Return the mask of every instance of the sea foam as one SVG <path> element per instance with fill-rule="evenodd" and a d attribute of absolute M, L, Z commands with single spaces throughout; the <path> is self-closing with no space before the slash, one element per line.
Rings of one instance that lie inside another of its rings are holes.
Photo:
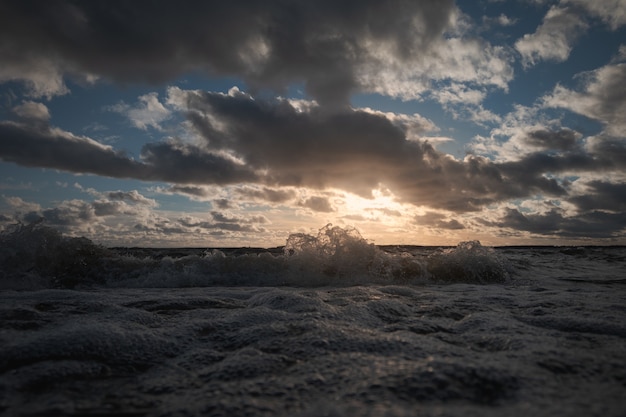
<path fill-rule="evenodd" d="M 67 237 L 41 224 L 16 227 L 0 235 L 0 283 L 6 290 L 0 291 L 0 413 L 8 415 L 126 415 L 164 417 L 183 415 L 314 416 L 549 416 L 587 415 L 609 417 L 623 417 L 625 405 L 626 360 L 624 356 L 626 247 L 596 248 L 487 248 L 474 241 L 447 248 L 379 247 L 367 241 L 355 230 L 326 226 L 316 235 L 296 234 L 289 236 L 284 247 L 271 249 L 185 249 L 104 248 L 86 239 Z"/>
<path fill-rule="evenodd" d="M 121 248 L 105 248 L 85 238 L 68 237 L 43 224 L 16 225 L 0 235 L 1 287 L 14 289 L 59 288 L 94 286 L 126 287 L 263 286 L 301 286 L 308 287 L 383 284 L 451 283 L 455 282 L 489 284 L 506 282 L 514 271 L 506 258 L 476 241 L 464 242 L 453 248 L 431 249 L 427 252 L 396 248 L 384 250 L 363 238 L 356 229 L 328 225 L 320 229 L 317 235 L 299 233 L 288 236 L 284 247 L 271 250 L 241 250 L 216 249 L 135 251 Z"/>

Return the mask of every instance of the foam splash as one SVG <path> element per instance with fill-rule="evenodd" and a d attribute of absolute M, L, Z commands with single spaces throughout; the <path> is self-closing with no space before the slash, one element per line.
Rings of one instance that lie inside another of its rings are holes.
<path fill-rule="evenodd" d="M 429 257 L 428 268 L 434 280 L 442 282 L 460 282 L 485 284 L 494 283 L 503 283 L 509 279 L 512 268 L 506 259 L 500 256 L 491 248 L 482 246 L 479 241 L 469 241 L 459 243 L 456 248 L 445 250 Z"/>
<path fill-rule="evenodd" d="M 363 238 L 357 230 L 353 228 L 345 229 L 329 224 L 320 230 L 317 236 L 302 234 L 294 234 L 290 235 L 285 246 L 285 255 L 289 261 L 291 272 L 308 275 L 309 279 L 317 280 L 319 285 L 326 285 L 340 282 L 346 284 L 381 283 L 407 283 L 425 278 L 427 273 L 422 263 L 417 259 L 407 254 L 391 254 L 383 251 Z"/>
<path fill-rule="evenodd" d="M 97 245 L 85 237 L 65 237 L 57 230 L 37 222 L 27 225 L 17 224 L 0 233 L 0 288 L 26 289 L 31 288 L 56 286 L 65 287 L 72 287 L 80 283 L 85 284 L 93 279 L 98 281 L 99 271 L 103 266 L 106 257 L 111 255 L 107 249 Z"/>
<path fill-rule="evenodd" d="M 502 283 L 509 279 L 511 269 L 505 258 L 476 241 L 460 243 L 457 247 L 428 255 L 413 253 L 409 251 L 385 251 L 363 238 L 356 229 L 325 225 L 316 236 L 301 233 L 289 235 L 282 252 L 270 251 L 227 254 L 226 250 L 211 250 L 179 253 L 175 251 L 159 250 L 160 256 L 150 256 L 151 250 L 145 249 L 139 254 L 104 248 L 85 238 L 66 237 L 54 229 L 39 223 L 17 226 L 0 234 L 0 288 L 29 289 L 58 287 L 65 288 L 95 286 L 147 288 L 152 287 L 251 286 L 301 286 L 305 287 L 361 285 L 366 284 L 403 284 L 450 283 L 456 282 L 485 284 Z"/>

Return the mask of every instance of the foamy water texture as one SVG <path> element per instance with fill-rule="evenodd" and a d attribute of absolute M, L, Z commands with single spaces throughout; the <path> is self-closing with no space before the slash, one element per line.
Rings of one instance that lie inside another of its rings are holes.
<path fill-rule="evenodd" d="M 240 250 L 227 255 L 228 250 L 177 250 L 165 251 L 129 249 L 108 249 L 94 244 L 86 238 L 66 238 L 52 228 L 34 224 L 27 226 L 18 226 L 0 236 L 2 273 L 0 284 L 4 288 L 22 289 L 107 286 L 115 287 L 266 286 L 300 286 L 313 287 L 330 285 L 343 286 L 362 284 L 404 284 L 432 282 L 500 283 L 507 281 L 513 268 L 504 257 L 476 241 L 460 243 L 457 247 L 441 250 L 428 250 L 389 248 L 385 251 L 368 242 L 354 229 L 326 226 L 317 235 L 295 234 L 289 236 L 284 247 L 271 250 Z"/>
<path fill-rule="evenodd" d="M 5 415 L 110 416 L 488 416 L 623 416 L 626 409 L 626 250 L 622 248 L 486 248 L 473 241 L 452 248 L 379 248 L 366 242 L 356 231 L 327 227 L 318 236 L 292 235 L 283 248 L 260 254 L 256 251 L 114 250 L 99 247 L 84 239 L 70 239 L 42 226 L 22 227 L 2 236 L 0 311 L 0 412 Z"/>

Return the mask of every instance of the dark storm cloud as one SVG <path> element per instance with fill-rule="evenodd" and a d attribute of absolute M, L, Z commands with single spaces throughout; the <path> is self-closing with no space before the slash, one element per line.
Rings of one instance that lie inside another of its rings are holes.
<path fill-rule="evenodd" d="M 187 185 L 173 185 L 165 190 L 165 192 L 172 193 L 176 193 L 183 194 L 195 197 L 199 197 L 204 198 L 212 196 L 213 192 L 204 187 L 195 186 Z"/>
<path fill-rule="evenodd" d="M 239 216 L 235 216 L 224 213 L 213 211 L 211 214 L 213 221 L 202 220 L 190 217 L 186 217 L 178 219 L 178 223 L 184 227 L 189 228 L 196 228 L 213 231 L 244 232 L 257 232 L 265 230 L 255 224 L 269 222 L 264 216 L 251 216 L 247 217 Z"/>
<path fill-rule="evenodd" d="M 626 169 L 626 140 L 623 138 L 608 137 L 604 136 L 594 138 L 589 147 L 589 152 L 601 160 L 607 165 L 616 169 Z"/>
<path fill-rule="evenodd" d="M 97 216 L 111 216 L 124 213 L 125 212 L 129 214 L 132 212 L 129 207 L 118 201 L 96 201 L 92 203 L 93 207 Z"/>
<path fill-rule="evenodd" d="M 317 212 L 331 212 L 335 211 L 335 210 L 328 199 L 324 197 L 312 196 L 299 203 L 300 207 L 305 207 Z"/>
<path fill-rule="evenodd" d="M 172 235 L 176 235 L 188 233 L 189 231 L 188 229 L 180 224 L 175 223 L 167 219 L 157 218 L 159 219 L 146 219 L 142 220 L 142 223 L 138 223 L 133 226 L 133 230 L 143 232 L 150 234 L 161 235 L 159 234 Z"/>
<path fill-rule="evenodd" d="M 382 184 L 388 187 L 404 202 L 459 212 L 476 211 L 489 204 L 515 198 L 523 198 L 537 194 L 564 196 L 568 194 L 567 185 L 550 175 L 568 172 L 603 172 L 617 169 L 624 164 L 614 155 L 624 147 L 621 143 L 596 140 L 587 152 L 577 141 L 578 133 L 565 129 L 558 131 L 536 131 L 530 134 L 528 140 L 536 142 L 542 150 L 526 155 L 518 161 L 496 162 L 484 157 L 471 155 L 460 161 L 438 151 L 426 142 L 407 140 L 405 129 L 382 115 L 355 110 L 327 114 L 315 108 L 302 112 L 285 100 L 263 101 L 238 92 L 227 94 L 176 90 L 172 92 L 187 110 L 189 119 L 199 135 L 205 139 L 207 148 L 213 152 L 228 151 L 238 155 L 253 170 L 266 172 L 265 182 L 269 184 L 317 188 L 336 187 L 367 197 Z"/>
<path fill-rule="evenodd" d="M 418 225 L 436 227 L 434 228 L 441 229 L 458 230 L 465 229 L 465 226 L 456 219 L 446 219 L 446 216 L 442 214 L 434 212 L 428 212 L 423 215 L 415 216 L 415 223 Z"/>
<path fill-rule="evenodd" d="M 580 148 L 575 148 L 570 152 L 555 154 L 551 152 L 537 152 L 529 154 L 517 161 L 497 163 L 498 170 L 509 179 L 509 186 L 513 187 L 508 191 L 510 197 L 521 197 L 528 196 L 528 190 L 532 189 L 553 196 L 565 196 L 570 192 L 567 188 L 569 182 L 550 178 L 554 175 L 572 173 L 606 173 L 622 170 L 626 165 L 626 159 L 620 158 L 620 153 L 624 153 L 625 144 L 615 140 L 612 147 L 606 143 L 599 143 L 587 150 Z"/>
<path fill-rule="evenodd" d="M 272 203 L 283 203 L 292 200 L 296 197 L 296 192 L 293 190 L 271 189 L 273 188 L 264 187 L 260 189 L 247 187 L 244 187 L 235 189 L 235 193 L 245 198 Z"/>
<path fill-rule="evenodd" d="M 79 173 L 88 173 L 117 178 L 131 178 L 152 181 L 164 181 L 178 183 L 195 183 L 228 184 L 249 181 L 258 181 L 255 174 L 243 166 L 223 157 L 206 152 L 191 145 L 173 141 L 145 144 L 141 156 L 144 162 L 136 161 L 122 153 L 86 137 L 79 136 L 42 124 L 28 125 L 3 120 L 0 124 L 0 159 L 25 166 L 50 168 Z"/>
<path fill-rule="evenodd" d="M 357 72 L 377 59 L 370 49 L 372 45 L 385 48 L 400 60 L 428 55 L 432 41 L 440 36 L 450 23 L 455 3 L 450 0 L 402 1 L 349 0 L 291 1 L 272 0 L 190 1 L 138 1 L 104 0 L 77 2 L 66 0 L 34 1 L 0 1 L 0 60 L 6 63 L 9 78 L 20 79 L 19 68 L 33 68 L 37 62 L 45 63 L 58 85 L 58 73 L 88 74 L 105 77 L 121 83 L 143 81 L 159 83 L 193 70 L 205 70 L 215 74 L 241 76 L 253 87 L 283 88 L 294 82 L 304 82 L 308 92 L 322 104 L 346 104 L 350 91 L 358 85 Z"/>
<path fill-rule="evenodd" d="M 118 201 L 127 201 L 131 203 L 148 206 L 155 206 L 157 201 L 145 197 L 135 190 L 125 192 L 123 191 L 113 191 L 106 193 L 106 197 L 111 200 Z"/>
<path fill-rule="evenodd" d="M 258 180 L 255 174 L 245 167 L 221 156 L 207 152 L 193 145 L 175 141 L 148 143 L 142 148 L 141 157 L 146 166 L 151 167 L 145 179 L 154 180 L 160 180 L 177 183 L 196 183 L 217 184 L 221 185 L 242 182 L 254 182 Z"/>
<path fill-rule="evenodd" d="M 244 217 L 216 211 L 212 211 L 211 215 L 216 222 L 223 223 L 268 223 L 269 221 L 266 217 L 261 215 L 255 216 L 248 216 Z"/>
<path fill-rule="evenodd" d="M 216 223 L 206 224 L 200 227 L 202 228 L 211 230 L 214 229 L 221 231 L 238 232 L 260 232 L 265 230 L 263 228 L 259 228 L 255 226 L 247 224 L 243 224 L 228 222 L 230 223 Z"/>
<path fill-rule="evenodd" d="M 507 213 L 501 218 L 498 224 L 499 227 L 505 227 L 536 233 L 550 234 L 554 233 L 560 229 L 560 225 L 563 220 L 563 216 L 558 210 L 554 209 L 545 214 L 524 214 L 516 209 L 507 209 Z"/>
<path fill-rule="evenodd" d="M 231 201 L 227 199 L 216 199 L 218 200 L 213 200 L 212 204 L 218 208 L 221 209 L 228 209 L 233 208 L 233 205 Z"/>
<path fill-rule="evenodd" d="M 606 238 L 622 236 L 626 230 L 626 212 L 611 213 L 595 210 L 568 217 L 564 216 L 561 210 L 555 208 L 544 214 L 525 214 L 516 209 L 508 209 L 506 214 L 497 222 L 489 225 L 518 230 L 543 235 L 552 235 L 562 237 L 574 237 L 585 236 L 591 238 Z"/>
<path fill-rule="evenodd" d="M 563 129 L 558 131 L 554 131 L 545 129 L 543 130 L 536 130 L 529 132 L 525 138 L 525 142 L 530 145 L 550 150 L 560 150 L 565 151 L 572 150 L 577 147 L 577 141 L 580 135 L 576 132 L 570 129 Z"/>
<path fill-rule="evenodd" d="M 70 133 L 39 124 L 31 125 L 4 121 L 0 123 L 0 158 L 5 161 L 12 162 L 25 166 L 50 168 L 81 173 L 89 173 L 119 178 L 142 178 L 148 173 L 143 165 L 130 159 L 125 155 L 88 138 L 75 136 Z"/>
<path fill-rule="evenodd" d="M 255 100 L 243 94 L 232 96 L 210 93 L 188 92 L 186 96 L 190 119 L 196 129 L 207 141 L 207 145 L 212 151 L 231 150 L 243 158 L 249 166 L 255 169 L 270 169 L 269 180 L 281 185 L 307 186 L 317 188 L 334 185 L 368 196 L 372 189 L 377 188 L 380 178 L 375 171 L 380 168 L 384 169 L 404 158 L 404 153 L 411 146 L 420 147 L 405 140 L 404 132 L 384 117 L 364 112 L 347 111 L 329 115 L 323 112 L 301 113 L 285 101 L 270 102 Z M 219 118 L 220 126 L 215 126 L 211 119 Z"/>
<path fill-rule="evenodd" d="M 86 137 L 79 137 L 44 124 L 28 125 L 12 122 L 0 122 L 0 159 L 24 165 L 52 168 L 79 173 L 92 173 L 110 177 L 169 182 L 185 187 L 204 185 L 255 184 L 261 186 L 254 192 L 242 191 L 242 195 L 274 202 L 286 201 L 295 195 L 289 190 L 280 190 L 281 186 L 299 186 L 317 189 L 337 188 L 371 198 L 373 189 L 386 186 L 403 202 L 456 212 L 477 211 L 490 204 L 540 194 L 567 198 L 569 184 L 552 177 L 557 174 L 576 172 L 607 172 L 626 167 L 626 146 L 623 141 L 605 137 L 592 138 L 584 147 L 571 145 L 574 134 L 567 131 L 536 134 L 546 146 L 560 148 L 559 154 L 542 151 L 529 154 L 516 161 L 496 162 L 481 156 L 470 155 L 461 161 L 440 152 L 427 142 L 406 139 L 406 128 L 380 114 L 355 110 L 328 113 L 315 108 L 303 111 L 285 100 L 263 101 L 237 92 L 230 95 L 177 90 L 178 101 L 202 140 L 194 144 L 175 139 L 145 145 L 138 161 Z M 310 208 L 328 210 L 329 206 L 310 201 L 305 205 Z M 201 189 L 180 190 L 192 195 Z M 118 195 L 123 199 L 133 199 L 130 195 Z"/>
<path fill-rule="evenodd" d="M 588 190 L 587 194 L 573 197 L 568 200 L 576 205 L 580 210 L 588 211 L 593 210 L 600 210 L 619 211 L 626 212 L 626 183 L 611 183 L 597 180 L 587 183 Z"/>
<path fill-rule="evenodd" d="M 218 231 L 223 235 L 225 231 L 232 232 L 258 232 L 262 230 L 257 227 L 249 224 L 243 224 L 231 222 L 229 223 L 217 223 L 205 221 L 191 221 L 184 219 L 179 219 L 180 224 L 185 227 L 190 228 L 195 228 L 207 230 Z"/>

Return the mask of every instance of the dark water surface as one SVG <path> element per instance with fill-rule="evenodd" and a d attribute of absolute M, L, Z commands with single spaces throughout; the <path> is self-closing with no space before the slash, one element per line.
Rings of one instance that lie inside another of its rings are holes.
<path fill-rule="evenodd" d="M 49 230 L 33 228 L 2 236 L 0 290 L 0 411 L 3 415 L 114 416 L 418 416 L 538 416 L 623 416 L 626 405 L 626 247 L 545 248 L 486 248 L 475 242 L 465 242 L 454 248 L 377 247 L 346 231 L 310 239 L 302 235 L 290 236 L 285 247 L 270 251 L 245 248 L 222 250 L 101 248 L 84 239 L 68 239 Z"/>

